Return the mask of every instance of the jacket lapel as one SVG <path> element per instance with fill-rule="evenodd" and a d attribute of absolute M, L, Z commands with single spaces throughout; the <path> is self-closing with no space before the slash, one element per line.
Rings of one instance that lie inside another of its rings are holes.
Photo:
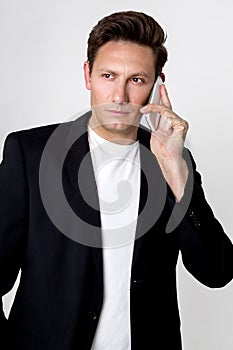
<path fill-rule="evenodd" d="M 140 145 L 141 178 L 140 191 L 140 196 L 138 218 L 136 231 L 136 235 L 132 265 L 135 265 L 140 255 L 140 252 L 144 243 L 144 235 L 155 225 L 161 214 L 164 208 L 164 205 L 166 201 L 167 185 L 157 161 L 156 158 L 150 149 L 150 140 L 151 134 L 141 126 L 138 129 L 138 138 Z"/>
<path fill-rule="evenodd" d="M 99 203 L 95 178 L 88 141 L 87 126 L 91 113 L 87 113 L 71 123 L 71 126 L 66 139 L 66 146 L 68 150 L 63 169 L 63 186 L 68 201 L 73 211 L 74 211 L 80 222 L 80 227 L 75 228 L 77 231 L 77 242 L 86 245 L 92 252 L 93 257 L 100 283 L 102 284 L 103 278 L 103 274 L 101 240 L 101 225 Z"/>

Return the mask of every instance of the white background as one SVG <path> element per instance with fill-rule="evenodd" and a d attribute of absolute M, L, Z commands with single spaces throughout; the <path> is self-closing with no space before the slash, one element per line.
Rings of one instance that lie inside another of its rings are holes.
<path fill-rule="evenodd" d="M 146 12 L 158 20 L 168 35 L 167 44 L 169 60 L 165 67 L 166 83 L 174 111 L 188 121 L 190 125 L 187 144 L 191 149 L 203 179 L 203 185 L 208 200 L 227 233 L 233 240 L 232 208 L 231 201 L 233 193 L 232 137 L 233 123 L 233 111 L 231 105 L 233 98 L 233 57 L 232 38 L 233 28 L 231 0 L 212 1 L 162 0 L 152 0 L 136 1 L 118 0 L 117 5 L 107 0 L 80 3 L 76 0 L 8 0 L 0 1 L 0 116 L 1 120 L 0 137 L 1 149 L 6 136 L 10 131 L 64 121 L 89 107 L 89 92 L 85 90 L 82 68 L 86 55 L 86 43 L 89 32 L 100 18 L 115 11 L 132 9 Z M 221 290 L 208 289 L 195 280 L 183 267 L 179 260 L 178 271 L 178 288 L 184 350 L 233 350 L 233 282 Z M 16 288 L 3 299 L 7 316 Z"/>

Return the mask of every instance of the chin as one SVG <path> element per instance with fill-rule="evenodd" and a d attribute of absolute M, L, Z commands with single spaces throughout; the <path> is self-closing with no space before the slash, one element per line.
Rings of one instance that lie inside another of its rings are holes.
<path fill-rule="evenodd" d="M 107 123 L 102 125 L 102 127 L 109 131 L 119 133 L 125 133 L 129 132 L 133 130 L 138 126 L 136 125 L 120 122 L 109 122 Z"/>

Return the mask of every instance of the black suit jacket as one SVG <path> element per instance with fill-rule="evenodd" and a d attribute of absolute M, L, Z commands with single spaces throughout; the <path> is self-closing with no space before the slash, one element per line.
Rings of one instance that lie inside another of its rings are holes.
<path fill-rule="evenodd" d="M 100 217 L 98 209 L 98 198 L 87 138 L 87 121 L 90 115 L 86 115 L 73 122 L 31 129 L 10 134 L 6 139 L 0 173 L 0 292 L 2 296 L 12 289 L 20 268 L 22 275 L 8 321 L 1 310 L 0 319 L 0 349 L 31 350 L 90 350 L 100 314 L 103 301 L 103 268 L 101 242 Z M 138 134 L 141 150 L 141 180 L 139 212 L 131 273 L 131 318 L 132 350 L 152 349 L 181 350 L 180 324 L 176 288 L 176 267 L 178 255 L 181 250 L 183 262 L 188 271 L 203 284 L 210 287 L 222 287 L 233 278 L 233 250 L 231 242 L 224 232 L 205 199 L 201 184 L 201 179 L 189 152 L 184 149 L 184 153 L 190 168 L 190 175 L 184 197 L 180 203 L 176 203 L 172 193 L 166 184 L 153 154 L 148 150 L 150 137 L 146 130 L 140 127 Z M 59 178 L 54 180 L 55 185 L 46 179 L 59 172 L 62 163 L 61 176 L 65 199 L 74 215 L 62 214 L 58 210 L 61 193 L 56 188 Z M 79 187 L 78 177 L 79 169 L 85 158 L 84 185 L 92 202 L 91 207 Z M 60 142 L 51 146 L 46 159 L 43 152 L 48 141 L 55 132 Z M 172 222 L 172 232 L 167 233 L 169 218 Z M 49 162 L 46 170 L 44 159 Z"/>

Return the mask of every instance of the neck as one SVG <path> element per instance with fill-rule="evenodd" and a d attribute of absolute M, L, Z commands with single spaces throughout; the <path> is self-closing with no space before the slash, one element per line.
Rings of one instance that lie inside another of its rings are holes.
<path fill-rule="evenodd" d="M 131 126 L 128 128 L 124 130 L 119 130 L 121 131 L 111 128 L 107 128 L 102 125 L 95 123 L 93 116 L 89 119 L 89 125 L 93 130 L 95 132 L 101 137 L 107 140 L 108 141 L 119 144 L 127 145 L 135 143 L 135 142 L 137 138 L 137 133 L 138 127 L 136 126 Z"/>

